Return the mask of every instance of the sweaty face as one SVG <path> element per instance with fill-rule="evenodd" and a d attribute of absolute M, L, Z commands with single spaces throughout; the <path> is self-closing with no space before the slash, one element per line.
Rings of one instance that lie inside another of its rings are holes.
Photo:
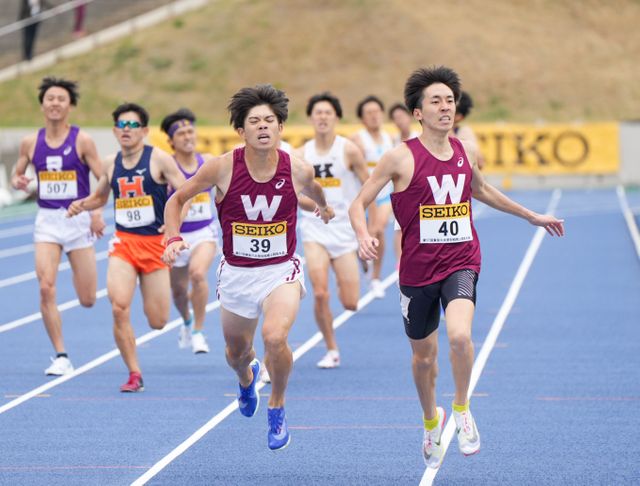
<path fill-rule="evenodd" d="M 441 83 L 435 83 L 424 89 L 424 97 L 421 108 L 414 110 L 414 117 L 422 122 L 423 126 L 432 130 L 447 132 L 453 127 L 456 106 L 452 90 L 447 86 Z"/>
<path fill-rule="evenodd" d="M 69 114 L 71 107 L 71 102 L 69 94 L 66 89 L 57 86 L 53 86 L 46 91 L 44 95 L 41 107 L 46 119 L 54 121 L 64 120 Z"/>
<path fill-rule="evenodd" d="M 113 130 L 116 137 L 122 148 L 133 148 L 142 143 L 148 132 L 148 127 L 142 127 L 139 115 L 135 112 L 126 112 L 121 114 L 118 118 L 116 125 Z M 125 126 L 121 128 L 117 126 L 119 124 L 124 124 Z M 140 125 L 136 127 L 131 125 L 131 124 Z"/>
<path fill-rule="evenodd" d="M 314 104 L 309 119 L 316 133 L 321 134 L 334 132 L 333 131 L 338 120 L 337 115 L 333 106 L 329 101 L 321 101 Z"/>
<path fill-rule="evenodd" d="M 244 140 L 247 145 L 255 149 L 261 150 L 272 149 L 278 147 L 282 130 L 282 124 L 279 123 L 276 115 L 268 105 L 260 105 L 250 109 L 245 119 L 243 128 L 238 129 L 238 133 Z"/>
<path fill-rule="evenodd" d="M 171 143 L 175 151 L 187 154 L 192 154 L 196 148 L 196 130 L 191 124 L 180 128 L 176 130 L 171 139 Z"/>
<path fill-rule="evenodd" d="M 362 114 L 361 119 L 364 126 L 368 129 L 377 129 L 381 127 L 383 123 L 384 119 L 384 115 L 383 111 L 381 107 L 377 102 L 372 101 L 365 104 L 362 108 Z"/>

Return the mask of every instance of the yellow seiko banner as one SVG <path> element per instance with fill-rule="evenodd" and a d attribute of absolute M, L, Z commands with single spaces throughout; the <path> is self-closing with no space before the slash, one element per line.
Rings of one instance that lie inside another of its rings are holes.
<path fill-rule="evenodd" d="M 618 172 L 620 167 L 619 124 L 612 123 L 555 124 L 534 125 L 530 124 L 472 124 L 479 141 L 479 147 L 487 162 L 483 171 L 488 174 L 505 175 L 537 175 L 610 174 Z M 208 127 L 200 126 L 198 130 L 198 140 L 197 151 L 204 153 L 221 154 L 232 149 L 241 143 L 241 139 L 231 127 Z M 313 137 L 313 127 L 286 125 L 282 137 L 294 147 L 299 147 L 307 140 Z M 151 127 L 149 139 L 152 144 L 165 150 L 171 152 L 166 135 L 156 127 Z M 361 129 L 360 125 L 345 125 L 338 126 L 338 134 L 349 135 Z M 397 133 L 392 125 L 384 126 L 390 132 Z"/>

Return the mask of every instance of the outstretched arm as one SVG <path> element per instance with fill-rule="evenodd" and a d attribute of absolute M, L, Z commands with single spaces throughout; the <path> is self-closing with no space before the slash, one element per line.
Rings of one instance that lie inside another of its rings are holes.
<path fill-rule="evenodd" d="M 475 154 L 472 149 L 466 151 L 472 165 L 473 174 L 472 181 L 472 194 L 474 198 L 482 202 L 495 209 L 523 218 L 533 225 L 543 227 L 552 236 L 564 236 L 564 220 L 560 220 L 551 215 L 543 215 L 530 210 L 509 198 L 485 180 L 476 162 Z M 469 146 L 465 143 L 465 150 Z"/>
<path fill-rule="evenodd" d="M 113 166 L 115 155 L 111 155 L 103 161 L 103 168 L 96 188 L 94 192 L 85 198 L 73 201 L 68 208 L 67 215 L 70 217 L 77 215 L 86 210 L 95 210 L 104 206 L 108 201 L 110 193 L 110 177 L 113 170 Z"/>
<path fill-rule="evenodd" d="M 165 206 L 164 215 L 164 229 L 167 245 L 162 258 L 164 262 L 171 266 L 174 263 L 177 256 L 181 251 L 188 248 L 188 244 L 180 239 L 180 227 L 182 219 L 182 214 L 187 207 L 185 205 L 197 194 L 213 186 L 218 185 L 219 171 L 219 158 L 214 158 L 204 163 L 194 176 L 183 183 L 177 180 L 178 186 L 176 192 L 169 198 Z"/>

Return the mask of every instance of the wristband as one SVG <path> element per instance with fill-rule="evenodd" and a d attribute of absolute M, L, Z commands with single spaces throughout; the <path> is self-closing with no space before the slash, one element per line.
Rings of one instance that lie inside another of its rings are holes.
<path fill-rule="evenodd" d="M 167 247 L 173 243 L 176 242 L 183 241 L 183 238 L 180 236 L 176 236 L 172 237 L 167 240 L 166 247 Z"/>

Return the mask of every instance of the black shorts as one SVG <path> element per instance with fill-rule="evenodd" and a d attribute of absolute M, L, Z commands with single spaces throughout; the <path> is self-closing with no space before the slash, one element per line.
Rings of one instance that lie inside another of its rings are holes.
<path fill-rule="evenodd" d="M 467 299 L 476 302 L 476 287 L 478 279 L 478 275 L 474 270 L 464 269 L 453 273 L 442 281 L 420 287 L 416 287 L 400 285 L 400 301 L 406 335 L 410 338 L 418 340 L 425 338 L 438 328 L 440 317 L 440 301 L 444 310 L 453 299 Z"/>

